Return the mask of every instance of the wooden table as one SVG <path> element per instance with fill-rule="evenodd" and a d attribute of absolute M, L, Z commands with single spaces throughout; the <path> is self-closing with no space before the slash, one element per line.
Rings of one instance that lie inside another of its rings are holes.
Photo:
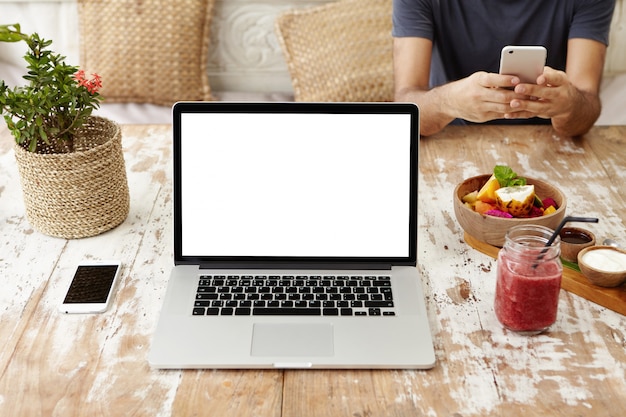
<path fill-rule="evenodd" d="M 626 242 L 626 126 L 595 128 L 582 139 L 559 137 L 548 127 L 449 127 L 437 135 L 421 140 L 419 258 L 438 363 L 430 371 L 351 371 L 287 370 L 246 371 L 228 370 L 169 371 L 151 370 L 146 359 L 172 262 L 171 126 L 123 126 L 123 138 L 131 196 L 130 216 L 120 227 L 94 238 L 68 241 L 45 236 L 33 230 L 25 217 L 10 135 L 3 125 L 0 132 L 0 415 L 5 416 L 352 416 L 470 416 L 499 415 L 626 416 L 626 317 L 562 290 L 557 323 L 547 333 L 529 338 L 504 331 L 495 318 L 492 308 L 495 278 L 495 260 L 469 247 L 453 214 L 452 195 L 455 184 L 467 177 L 491 171 L 495 164 L 507 164 L 521 174 L 553 181 L 568 197 L 568 214 L 600 217 L 600 223 L 589 226 L 599 238 L 611 237 Z M 101 315 L 62 315 L 57 309 L 77 261 L 96 258 L 120 258 L 125 266 L 112 308 Z"/>

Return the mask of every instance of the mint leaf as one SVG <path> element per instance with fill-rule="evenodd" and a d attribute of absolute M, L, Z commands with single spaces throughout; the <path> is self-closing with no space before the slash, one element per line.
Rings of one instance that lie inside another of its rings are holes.
<path fill-rule="evenodd" d="M 526 185 L 526 179 L 517 176 L 517 175 L 510 167 L 501 165 L 496 165 L 493 172 L 501 187 L 516 186 L 521 186 Z"/>

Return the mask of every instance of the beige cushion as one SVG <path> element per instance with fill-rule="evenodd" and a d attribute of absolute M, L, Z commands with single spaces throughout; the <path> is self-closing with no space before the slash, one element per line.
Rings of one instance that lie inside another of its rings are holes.
<path fill-rule="evenodd" d="M 214 0 L 145 0 L 140 2 L 133 0 L 78 0 L 81 66 L 88 74 L 97 73 L 102 77 L 103 86 L 100 92 L 107 102 L 132 102 L 170 105 L 179 100 L 207 100 L 211 98 L 207 70 L 208 50 L 211 18 L 213 13 Z"/>
<path fill-rule="evenodd" d="M 336 2 L 310 8 L 291 10 L 279 15 L 276 24 L 276 32 L 287 63 L 294 90 L 295 101 L 393 101 L 393 67 L 391 25 L 392 0 L 340 0 Z"/>

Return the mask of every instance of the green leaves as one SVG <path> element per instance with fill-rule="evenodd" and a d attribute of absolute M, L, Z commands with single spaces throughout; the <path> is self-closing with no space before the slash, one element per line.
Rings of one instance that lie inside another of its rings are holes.
<path fill-rule="evenodd" d="M 7 42 L 12 42 L 27 41 L 28 35 L 21 33 L 20 24 L 8 24 L 6 25 L 0 25 L 0 41 Z"/>
<path fill-rule="evenodd" d="M 22 40 L 27 43 L 29 50 L 24 57 L 27 64 L 27 72 L 23 77 L 28 83 L 27 85 L 10 88 L 0 79 L 0 111 L 4 116 L 5 120 L 17 143 L 33 152 L 40 152 L 46 145 L 50 145 L 55 149 L 62 149 L 56 145 L 61 142 L 69 144 L 67 148 L 72 149 L 71 143 L 75 132 L 99 105 L 101 97 L 96 90 L 92 91 L 77 81 L 76 74 L 79 68 L 65 64 L 65 57 L 45 49 L 53 42 L 40 38 L 38 34 L 28 35 L 22 34 L 18 23 L 11 25 L 0 25 L 0 41 L 15 42 Z M 99 88 L 101 84 L 98 76 Z"/>
<path fill-rule="evenodd" d="M 517 186 L 521 186 L 526 185 L 526 178 L 518 177 L 516 173 L 508 166 L 496 165 L 493 172 L 501 187 Z"/>

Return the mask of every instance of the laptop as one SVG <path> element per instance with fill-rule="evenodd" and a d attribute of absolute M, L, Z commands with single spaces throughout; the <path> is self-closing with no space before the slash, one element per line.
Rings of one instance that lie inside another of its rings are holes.
<path fill-rule="evenodd" d="M 149 363 L 156 368 L 359 368 L 426 369 L 434 366 L 435 358 L 417 263 L 417 217 L 419 118 L 416 105 L 400 103 L 279 103 L 183 102 L 173 105 L 173 183 L 174 263 L 149 354 Z"/>

